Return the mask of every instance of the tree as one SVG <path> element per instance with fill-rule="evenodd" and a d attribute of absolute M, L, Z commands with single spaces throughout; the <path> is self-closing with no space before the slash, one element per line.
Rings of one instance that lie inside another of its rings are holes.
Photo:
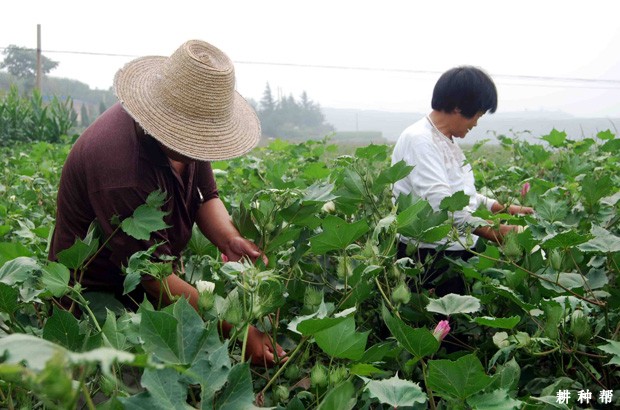
<path fill-rule="evenodd" d="M 325 136 L 333 131 L 333 126 L 325 122 L 325 119 L 318 104 L 316 104 L 309 99 L 305 90 L 301 95 L 299 104 L 292 95 L 286 96 L 276 101 L 273 98 L 269 84 L 267 83 L 264 93 L 257 111 L 261 124 L 263 136 L 293 139 L 303 139 L 321 137 Z"/>
<path fill-rule="evenodd" d="M 5 58 L 0 65 L 0 69 L 7 69 L 8 72 L 16 77 L 24 79 L 34 79 L 37 71 L 37 61 L 36 50 L 13 45 L 9 45 L 4 51 Z M 42 55 L 41 58 L 41 68 L 42 74 L 47 74 L 58 66 L 58 62 L 52 60 Z"/>
<path fill-rule="evenodd" d="M 264 91 L 263 96 L 260 102 L 260 110 L 264 112 L 270 112 L 274 111 L 275 107 L 275 104 L 269 84 L 268 82 Z"/>
<path fill-rule="evenodd" d="M 82 102 L 80 111 L 81 123 L 82 126 L 85 127 L 89 126 L 91 123 L 88 112 L 87 104 L 83 103 Z"/>

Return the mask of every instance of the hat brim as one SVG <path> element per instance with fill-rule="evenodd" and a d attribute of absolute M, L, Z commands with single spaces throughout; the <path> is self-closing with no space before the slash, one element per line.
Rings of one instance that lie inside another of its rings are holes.
<path fill-rule="evenodd" d="M 167 58 L 156 56 L 147 56 L 131 61 L 116 73 L 114 80 L 114 88 L 117 96 L 123 107 L 146 132 L 170 149 L 183 155 L 197 160 L 210 161 L 231 159 L 245 154 L 255 148 L 259 141 L 261 133 L 259 120 L 253 108 L 238 92 L 234 92 L 232 109 L 228 115 L 220 119 L 191 117 L 180 111 L 163 103 L 154 95 L 152 85 L 160 75 L 160 68 Z"/>

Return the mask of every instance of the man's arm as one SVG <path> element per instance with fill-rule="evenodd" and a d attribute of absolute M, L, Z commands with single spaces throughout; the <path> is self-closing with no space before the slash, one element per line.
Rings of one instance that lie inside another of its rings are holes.
<path fill-rule="evenodd" d="M 203 203 L 198 211 L 196 222 L 202 233 L 226 255 L 229 260 L 236 261 L 245 256 L 249 257 L 253 262 L 262 255 L 263 262 L 268 263 L 266 256 L 262 253 L 257 245 L 243 237 L 238 231 L 234 225 L 222 201 L 218 198 L 213 198 Z"/>

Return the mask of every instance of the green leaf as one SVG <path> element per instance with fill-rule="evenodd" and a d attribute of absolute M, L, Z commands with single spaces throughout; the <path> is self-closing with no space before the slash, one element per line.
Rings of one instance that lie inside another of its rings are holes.
<path fill-rule="evenodd" d="M 17 242 L 4 242 L 0 244 L 0 266 L 3 266 L 7 261 L 15 259 L 19 257 L 29 257 L 34 256 L 33 252 L 21 243 Z"/>
<path fill-rule="evenodd" d="M 49 317 L 44 326 L 43 331 L 43 338 L 52 342 L 58 343 L 70 350 L 76 351 L 81 349 L 84 339 L 84 335 L 80 334 L 80 329 L 77 319 L 70 312 L 55 308 L 51 317 Z"/>
<path fill-rule="evenodd" d="M 238 208 L 234 210 L 232 214 L 235 225 L 239 231 L 244 237 L 252 240 L 256 240 L 260 237 L 260 233 L 256 227 L 252 219 L 251 211 L 247 209 L 246 205 L 242 201 Z"/>
<path fill-rule="evenodd" d="M 607 130 L 598 132 L 596 136 L 600 139 L 603 140 L 611 140 L 615 138 L 615 136 L 608 128 Z"/>
<path fill-rule="evenodd" d="M 355 389 L 351 381 L 348 380 L 329 390 L 316 410 L 332 410 L 336 409 L 341 410 L 348 410 L 353 409 L 356 403 L 355 394 Z"/>
<path fill-rule="evenodd" d="M 379 145 L 371 143 L 369 145 L 362 147 L 356 149 L 355 154 L 357 157 L 366 159 L 370 160 L 374 162 L 383 162 L 388 156 L 387 149 L 387 145 Z"/>
<path fill-rule="evenodd" d="M 515 327 L 520 321 L 520 316 L 513 316 L 506 318 L 499 318 L 493 317 L 486 316 L 482 317 L 476 317 L 473 321 L 480 325 L 487 326 L 492 328 L 511 329 Z"/>
<path fill-rule="evenodd" d="M 517 391 L 521 374 L 521 369 L 514 357 L 511 360 L 502 365 L 497 365 L 497 369 L 493 377 L 493 383 L 489 386 L 492 388 L 503 389 L 507 391 Z"/>
<path fill-rule="evenodd" d="M 217 349 L 205 357 L 202 357 L 194 363 L 188 372 L 188 374 L 193 376 L 201 385 L 201 393 L 203 408 L 213 408 L 215 393 L 225 385 L 232 367 L 228 350 L 228 340 Z"/>
<path fill-rule="evenodd" d="M 483 367 L 476 355 L 471 354 L 462 357 L 455 361 L 445 360 L 435 360 L 429 361 L 428 366 L 429 371 L 428 378 L 428 385 L 433 391 L 442 396 L 452 397 L 463 400 L 476 393 L 480 392 L 492 382 L 492 378 L 485 374 Z"/>
<path fill-rule="evenodd" d="M 182 375 L 172 368 L 152 369 L 147 368 L 144 372 L 141 381 L 142 386 L 148 390 L 128 398 L 120 397 L 117 399 L 123 404 L 123 408 L 129 410 L 163 410 L 190 409 L 191 407 L 186 403 L 187 393 L 187 386 L 182 381 Z"/>
<path fill-rule="evenodd" d="M 334 325 L 318 331 L 313 335 L 318 346 L 326 353 L 331 356 L 338 358 L 345 358 L 353 360 L 358 360 L 363 356 L 365 349 L 369 332 L 370 331 L 361 333 L 355 332 L 355 322 L 353 317 L 349 316 Z M 323 320 L 330 320 L 328 319 L 320 319 Z"/>
<path fill-rule="evenodd" d="M 65 355 L 69 361 L 75 364 L 93 363 L 101 365 L 102 369 L 106 372 L 110 372 L 110 364 L 114 362 L 132 364 L 135 360 L 135 356 L 129 353 L 106 348 L 102 348 L 83 353 L 76 353 L 70 352 L 60 345 L 41 338 L 25 334 L 17 333 L 1 338 L 0 339 L 0 356 L 4 356 L 4 363 L 26 364 L 31 369 L 37 371 L 42 371 L 45 367 L 47 362 L 54 356 L 58 354 Z"/>
<path fill-rule="evenodd" d="M 303 199 L 303 203 L 314 202 L 325 202 L 330 201 L 337 198 L 337 196 L 331 193 L 334 189 L 334 184 L 330 183 L 321 182 L 317 182 L 305 189 Z"/>
<path fill-rule="evenodd" d="M 568 204 L 564 201 L 559 200 L 554 198 L 545 197 L 541 202 L 540 200 L 536 207 L 536 213 L 544 220 L 550 222 L 563 221 L 567 216 L 569 211 Z"/>
<path fill-rule="evenodd" d="M 71 269 L 78 269 L 99 249 L 99 241 L 96 236 L 97 228 L 97 223 L 93 223 L 89 226 L 86 237 L 83 239 L 76 238 L 76 240 L 72 246 L 57 253 L 57 258 L 60 263 Z"/>
<path fill-rule="evenodd" d="M 311 180 L 317 180 L 325 178 L 329 176 L 331 172 L 327 167 L 325 163 L 319 162 L 314 162 L 314 163 L 307 164 L 303 170 L 303 174 L 306 179 Z"/>
<path fill-rule="evenodd" d="M 364 379 L 367 382 L 365 390 L 369 392 L 369 397 L 378 399 L 382 404 L 386 404 L 394 408 L 411 406 L 415 403 L 419 403 L 424 404 L 427 400 L 427 395 L 423 392 L 418 383 L 414 383 L 410 381 L 401 379 L 396 375 L 391 378 L 379 381 Z"/>
<path fill-rule="evenodd" d="M 19 293 L 18 289 L 12 287 L 4 283 L 0 282 L 0 312 L 4 312 L 11 315 L 17 310 L 18 306 L 18 301 Z"/>
<path fill-rule="evenodd" d="M 160 210 L 165 198 L 165 193 L 161 191 L 154 191 L 148 196 L 145 204 L 139 206 L 134 212 L 132 216 L 123 220 L 121 224 L 121 229 L 127 234 L 139 240 L 149 240 L 152 232 L 162 230 L 171 227 L 164 222 L 164 218 L 168 213 Z"/>
<path fill-rule="evenodd" d="M 566 139 L 567 135 L 565 132 L 561 132 L 553 128 L 549 135 L 542 136 L 541 139 L 542 139 L 548 142 L 552 147 L 557 148 L 564 146 Z"/>
<path fill-rule="evenodd" d="M 13 285 L 24 282 L 33 276 L 33 272 L 37 271 L 41 268 L 34 259 L 27 257 L 19 257 L 5 263 L 0 269 L 0 283 L 4 283 L 8 285 Z"/>
<path fill-rule="evenodd" d="M 473 313 L 479 311 L 481 307 L 479 299 L 473 296 L 466 295 L 448 294 L 441 298 L 432 300 L 429 303 L 426 307 L 427 311 L 441 314 L 448 316 L 458 313 Z"/>
<path fill-rule="evenodd" d="M 440 204 L 440 209 L 450 212 L 455 212 L 461 210 L 468 205 L 470 200 L 469 196 L 464 193 L 464 191 L 458 191 L 450 196 L 443 198 Z"/>
<path fill-rule="evenodd" d="M 585 252 L 594 252 L 611 253 L 620 252 L 620 237 L 617 236 L 611 233 L 607 230 L 599 226 L 593 225 L 590 233 L 595 237 L 587 242 L 583 243 L 578 246 L 579 249 Z"/>
<path fill-rule="evenodd" d="M 602 198 L 612 193 L 614 189 L 614 185 L 609 175 L 598 177 L 593 173 L 588 173 L 581 182 L 581 191 L 585 204 L 589 206 L 594 206 Z"/>
<path fill-rule="evenodd" d="M 620 139 L 612 139 L 614 140 L 609 140 L 601 146 L 600 150 L 604 152 L 615 153 L 619 152 L 620 150 Z"/>
<path fill-rule="evenodd" d="M 102 332 L 110 346 L 118 350 L 124 350 L 126 343 L 126 336 L 121 332 L 119 330 L 117 325 L 116 316 L 111 310 L 107 310 L 107 316 L 104 324 L 102 327 Z"/>
<path fill-rule="evenodd" d="M 620 365 L 620 342 L 607 339 L 606 338 L 607 344 L 598 346 L 598 350 L 599 349 L 614 356 L 611 359 L 607 364 L 610 365 Z"/>
<path fill-rule="evenodd" d="M 188 243 L 188 248 L 192 253 L 196 255 L 201 256 L 209 255 L 209 251 L 213 249 L 214 245 L 205 237 L 195 224 L 192 229 L 192 234 L 189 242 Z"/>
<path fill-rule="evenodd" d="M 401 195 L 398 200 L 399 212 L 397 216 L 397 228 L 399 229 L 407 226 L 419 219 L 418 215 L 424 211 L 433 211 L 428 201 L 418 198 L 414 198 L 412 195 L 406 196 Z"/>
<path fill-rule="evenodd" d="M 375 180 L 373 186 L 373 193 L 380 193 L 384 189 L 386 185 L 395 183 L 410 174 L 410 173 L 414 166 L 408 165 L 403 159 L 388 168 L 381 171 L 379 175 Z"/>
<path fill-rule="evenodd" d="M 320 255 L 333 250 L 342 250 L 366 233 L 369 229 L 368 223 L 364 220 L 349 224 L 340 218 L 331 215 L 326 217 L 322 224 L 323 232 L 315 236 L 310 239 L 311 247 L 311 251 L 316 254 Z"/>
<path fill-rule="evenodd" d="M 513 398 L 508 395 L 508 391 L 501 389 L 490 392 L 473 396 L 472 396 L 467 399 L 467 403 L 472 407 L 472 410 L 506 410 L 521 409 L 524 402 Z"/>
<path fill-rule="evenodd" d="M 231 370 L 228 376 L 227 384 L 218 397 L 213 408 L 220 410 L 251 410 L 259 408 L 254 405 L 254 397 L 252 381 L 248 362 L 234 366 Z"/>
<path fill-rule="evenodd" d="M 207 342 L 207 333 L 202 320 L 195 310 L 191 307 L 185 298 L 180 298 L 172 307 L 173 315 L 167 312 L 143 310 L 140 326 L 140 334 L 144 341 L 145 350 L 151 352 L 163 361 L 175 364 L 190 364 L 194 362 L 200 351 L 204 349 Z"/>
<path fill-rule="evenodd" d="M 70 277 L 70 270 L 65 266 L 55 262 L 50 262 L 43 268 L 43 272 L 41 279 L 44 287 L 51 292 L 52 296 L 59 298 L 66 294 L 69 289 L 68 285 Z"/>
<path fill-rule="evenodd" d="M 311 318 L 304 320 L 299 323 L 297 327 L 297 331 L 306 336 L 313 335 L 318 332 L 337 325 L 347 319 L 347 317 L 339 317 L 329 318 L 326 317 L 322 318 L 316 318 L 318 319 Z"/>
<path fill-rule="evenodd" d="M 590 235 L 586 235 L 580 234 L 573 230 L 571 230 L 564 232 L 560 233 L 547 238 L 541 242 L 541 246 L 545 249 L 551 249 L 560 248 L 562 249 L 571 247 L 587 242 L 591 238 Z"/>
<path fill-rule="evenodd" d="M 548 280 L 540 280 L 540 284 L 545 288 L 559 293 L 563 293 L 566 291 L 562 288 L 571 289 L 584 287 L 587 283 L 584 277 L 580 274 L 576 273 L 561 272 L 559 273 L 547 273 L 539 275 L 542 278 Z M 556 286 L 558 285 L 563 287 Z"/>
<path fill-rule="evenodd" d="M 384 321 L 392 334 L 396 339 L 405 349 L 418 358 L 422 358 L 429 355 L 433 354 L 438 351 L 440 344 L 430 331 L 425 328 L 415 329 L 407 325 L 399 318 L 391 315 L 387 308 L 383 305 L 382 310 L 382 316 Z"/>
<path fill-rule="evenodd" d="M 351 375 L 364 376 L 369 376 L 383 374 L 387 372 L 374 366 L 366 363 L 357 363 L 349 366 L 349 372 Z"/>

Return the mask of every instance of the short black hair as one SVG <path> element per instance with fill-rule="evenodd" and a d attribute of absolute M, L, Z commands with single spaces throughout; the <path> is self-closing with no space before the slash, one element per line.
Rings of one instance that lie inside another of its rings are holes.
<path fill-rule="evenodd" d="M 497 91 L 494 82 L 488 74 L 479 68 L 471 66 L 460 66 L 451 69 L 441 75 L 434 87 L 431 105 L 434 110 L 441 111 L 449 113 L 458 108 L 463 116 L 467 118 L 472 118 L 479 112 L 489 112 L 494 113 L 497 108 Z"/>

